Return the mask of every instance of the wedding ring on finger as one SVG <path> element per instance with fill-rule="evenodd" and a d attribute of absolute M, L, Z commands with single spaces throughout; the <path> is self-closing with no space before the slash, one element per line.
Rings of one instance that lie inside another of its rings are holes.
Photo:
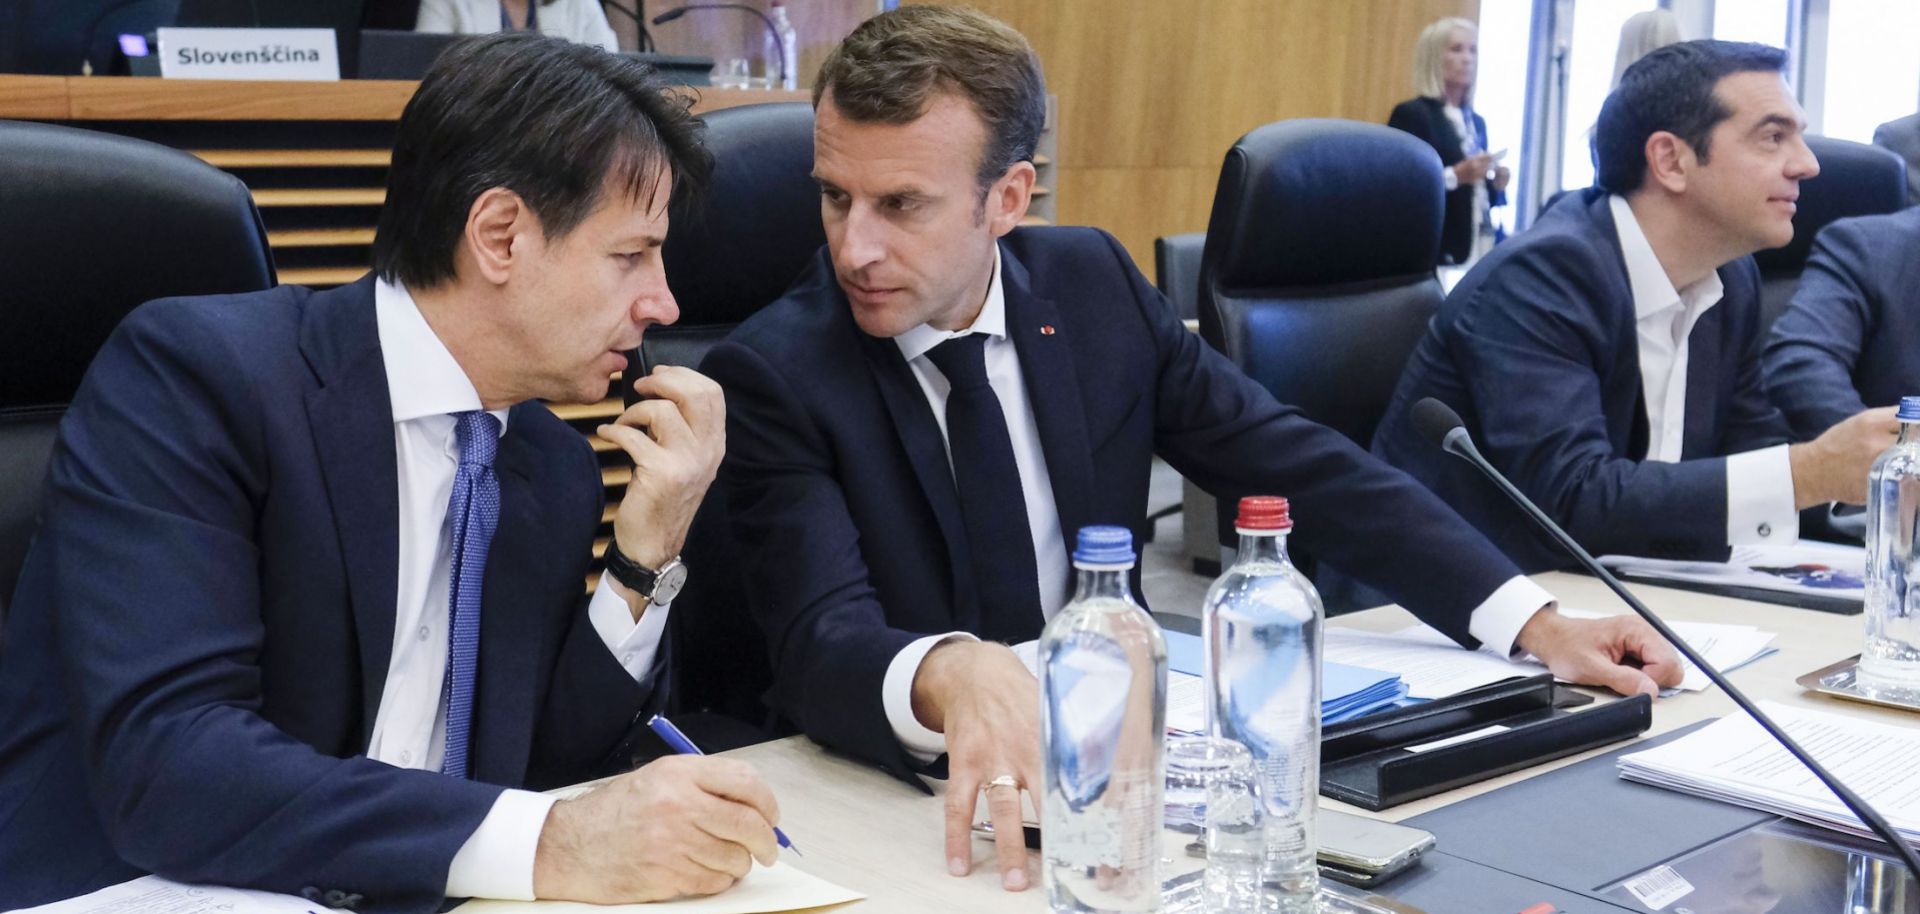
<path fill-rule="evenodd" d="M 1020 787 L 1020 783 L 1014 775 L 1008 774 L 1004 774 L 991 779 L 986 782 L 983 789 L 989 789 L 999 787 L 1003 787 L 1012 788 L 1018 790 Z"/>

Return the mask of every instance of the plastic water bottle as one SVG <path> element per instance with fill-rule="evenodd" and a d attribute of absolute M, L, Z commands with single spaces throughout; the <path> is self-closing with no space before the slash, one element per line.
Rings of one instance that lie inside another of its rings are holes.
<path fill-rule="evenodd" d="M 767 77 L 771 85 L 776 62 L 780 73 L 778 87 L 787 90 L 797 89 L 798 61 L 798 44 L 797 33 L 791 23 L 787 9 L 782 0 L 772 0 L 769 10 L 769 16 L 780 39 L 778 46 L 769 38 L 766 44 Z"/>
<path fill-rule="evenodd" d="M 1903 397 L 1897 413 L 1901 428 L 1896 443 L 1878 458 L 1871 469 L 1867 503 L 1865 615 L 1867 634 L 1858 672 L 1859 685 L 1873 692 L 1908 701 L 1920 700 L 1920 478 L 1920 397 Z"/>
<path fill-rule="evenodd" d="M 1099 526 L 1080 529 L 1073 560 L 1079 578 L 1074 598 L 1048 623 L 1039 641 L 1042 740 L 1045 757 L 1045 792 L 1041 803 L 1045 887 L 1052 913 L 1096 914 L 1157 911 L 1159 906 L 1158 842 L 1162 825 L 1164 720 L 1168 671 L 1165 641 L 1157 623 L 1132 599 L 1127 576 L 1135 561 L 1130 531 L 1121 527 Z"/>
<path fill-rule="evenodd" d="M 1209 588 L 1203 606 L 1203 634 L 1209 734 L 1244 744 L 1253 757 L 1260 792 L 1264 859 L 1252 884 L 1236 886 L 1221 910 L 1236 912 L 1314 912 L 1318 883 L 1314 821 L 1318 795 L 1323 607 L 1316 590 L 1288 559 L 1284 541 L 1292 526 L 1286 498 L 1257 496 L 1241 499 L 1236 524 L 1240 539 L 1237 561 Z"/>

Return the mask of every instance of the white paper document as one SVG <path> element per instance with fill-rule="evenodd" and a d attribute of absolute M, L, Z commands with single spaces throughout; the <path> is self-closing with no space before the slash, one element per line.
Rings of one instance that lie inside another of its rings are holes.
<path fill-rule="evenodd" d="M 638 905 L 604 906 L 559 902 L 471 901 L 455 909 L 470 914 L 705 914 L 771 914 L 859 900 L 866 896 L 807 874 L 780 861 L 771 868 L 756 866 L 743 881 L 719 895 Z M 327 914 L 330 910 L 301 897 L 250 890 L 182 884 L 152 875 L 67 900 L 25 910 L 18 914 Z"/>
<path fill-rule="evenodd" d="M 1326 660 L 1398 673 L 1409 686 L 1409 698 L 1435 699 L 1517 676 L 1534 676 L 1548 671 L 1545 665 L 1531 659 L 1509 660 L 1488 651 L 1467 651 L 1434 628 L 1421 624 L 1390 633 L 1365 632 L 1333 626 L 1325 628 L 1324 645 Z M 1776 634 L 1745 625 L 1674 621 L 1668 627 L 1722 671 L 1730 671 L 1778 651 L 1772 644 Z M 1705 673 L 1683 658 L 1685 673 L 1678 691 L 1701 691 L 1712 685 Z M 1601 614 L 1575 608 L 1561 608 L 1561 614 L 1571 618 L 1602 618 Z"/>
<path fill-rule="evenodd" d="M 453 909 L 461 914 L 670 914 L 770 914 L 837 904 L 863 899 L 864 895 L 803 872 L 782 861 L 771 867 L 754 866 L 747 877 L 725 892 L 712 896 L 633 905 L 605 906 L 579 903 L 548 901 L 524 902 L 496 900 L 474 900 Z"/>
<path fill-rule="evenodd" d="M 323 914 L 329 910 L 301 897 L 250 890 L 181 884 L 155 876 L 148 876 L 104 888 L 83 896 L 24 910 L 18 914 Z"/>
<path fill-rule="evenodd" d="M 1661 560 L 1634 556 L 1601 556 L 1599 561 L 1616 574 L 1681 582 L 1742 587 L 1778 592 L 1864 600 L 1865 550 L 1861 547 L 1802 540 L 1792 545 L 1753 545 L 1733 547 L 1728 563 Z"/>
<path fill-rule="evenodd" d="M 1745 713 L 1734 713 L 1678 740 L 1618 759 L 1618 769 L 1625 778 L 1756 809 L 1863 837 L 1875 837 L 1832 793 Z M 1920 843 L 1920 780 L 1910 776 L 1915 759 L 1920 757 L 1920 730 L 1763 701 L 1760 707 L 1829 770 L 1884 815 L 1909 843 Z"/>

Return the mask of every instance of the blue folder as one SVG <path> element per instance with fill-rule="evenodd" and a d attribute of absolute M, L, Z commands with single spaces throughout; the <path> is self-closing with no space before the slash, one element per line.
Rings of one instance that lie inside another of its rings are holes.
<path fill-rule="evenodd" d="M 1323 661 L 1322 670 L 1322 723 L 1336 723 L 1352 719 L 1393 705 L 1406 696 L 1407 687 L 1398 674 L 1372 669 Z M 1197 636 L 1168 630 L 1165 634 L 1170 669 L 1191 675 L 1202 675 L 1203 665 L 1201 639 Z"/>

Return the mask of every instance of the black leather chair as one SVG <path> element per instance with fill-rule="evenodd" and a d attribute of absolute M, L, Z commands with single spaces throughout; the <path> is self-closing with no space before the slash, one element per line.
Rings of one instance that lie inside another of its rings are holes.
<path fill-rule="evenodd" d="M 1192 320 L 1198 317 L 1200 269 L 1206 237 L 1206 233 L 1196 232 L 1157 237 L 1155 241 L 1156 286 L 1174 306 L 1181 320 Z"/>
<path fill-rule="evenodd" d="M 675 325 L 649 328 L 625 378 L 626 397 L 632 400 L 632 382 L 658 365 L 694 366 L 741 321 L 781 296 L 825 242 L 817 184 L 811 179 L 813 109 L 803 102 L 732 107 L 706 115 L 708 146 L 716 159 L 713 179 L 704 200 L 693 210 L 675 206 L 663 255 L 669 283 L 682 313 Z M 791 731 L 773 718 L 761 696 L 772 684 L 770 658 L 763 635 L 749 614 L 735 564 L 724 494 L 718 486 L 709 490 L 682 553 L 690 571 L 689 584 L 675 602 L 669 627 L 678 670 L 674 702 L 678 712 L 706 717 L 688 731 L 708 750 L 734 747 Z M 714 714 L 746 725 L 731 729 Z"/>
<path fill-rule="evenodd" d="M 1784 247 L 1758 252 L 1754 256 L 1761 275 L 1762 336 L 1790 302 L 1818 232 L 1837 219 L 1894 212 L 1906 206 L 1907 178 L 1905 163 L 1897 154 L 1880 147 L 1821 136 L 1807 136 L 1807 143 L 1819 161 L 1821 174 L 1802 183 L 1794 225 L 1794 239 Z"/>
<path fill-rule="evenodd" d="M 274 286 L 275 274 L 262 225 L 247 188 L 237 179 L 180 151 L 124 137 L 58 126 L 0 121 L 0 290 L 0 620 L 3 616 L 35 525 L 47 463 L 59 421 L 91 359 L 119 321 L 138 304 L 160 297 L 250 291 Z"/>
<path fill-rule="evenodd" d="M 1277 397 L 1367 448 L 1407 360 L 1445 295 L 1433 269 L 1440 244 L 1444 194 L 1438 157 L 1426 143 L 1390 127 L 1343 120 L 1307 119 L 1266 124 L 1241 138 L 1227 154 L 1216 192 L 1202 260 L 1199 317 L 1202 336 Z M 1235 492 L 1219 503 L 1219 532 L 1222 545 L 1236 545 L 1233 522 Z M 1295 545 L 1295 560 L 1312 567 Z"/>

